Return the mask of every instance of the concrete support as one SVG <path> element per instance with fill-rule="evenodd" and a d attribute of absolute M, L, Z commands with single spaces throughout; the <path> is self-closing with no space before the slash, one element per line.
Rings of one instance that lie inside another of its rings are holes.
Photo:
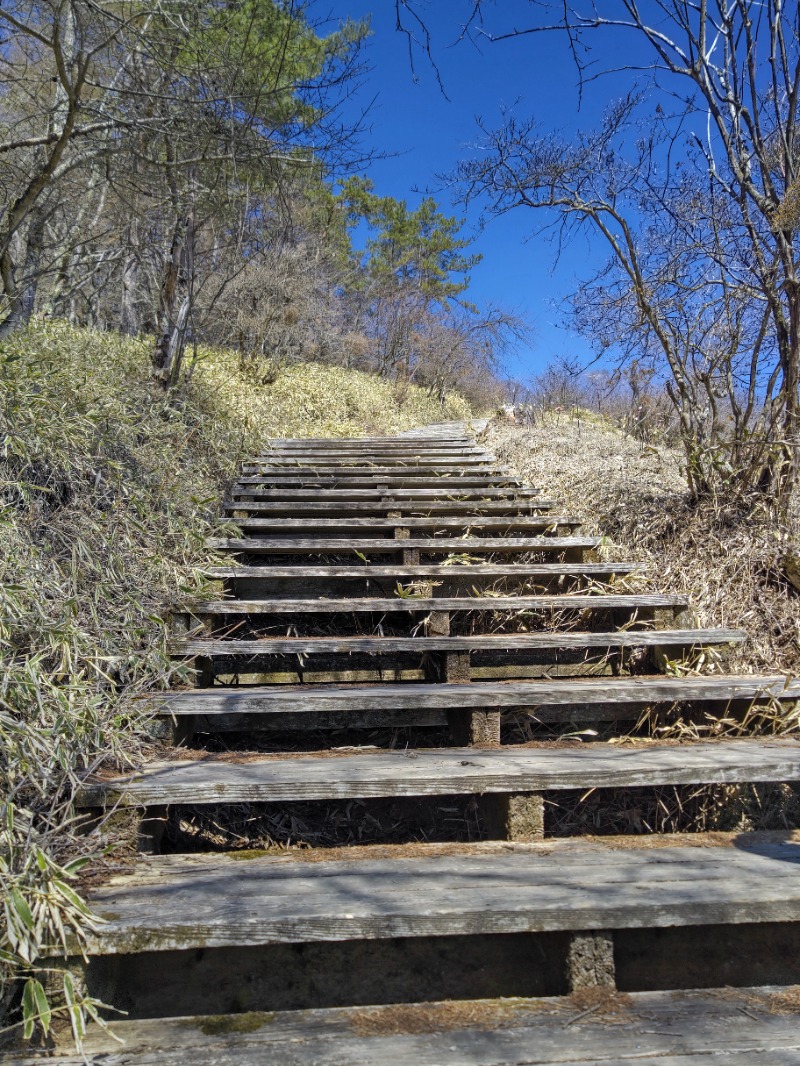
<path fill-rule="evenodd" d="M 604 988 L 612 990 L 616 988 L 616 978 L 612 934 L 607 931 L 597 931 L 591 930 L 572 934 L 567 957 L 567 980 L 571 991 L 574 992 L 589 988 Z"/>
<path fill-rule="evenodd" d="M 480 812 L 490 839 L 514 841 L 524 843 L 534 842 L 544 838 L 544 801 L 542 793 L 512 793 L 510 794 L 487 794 L 480 798 Z"/>
<path fill-rule="evenodd" d="M 420 559 L 420 553 L 418 549 L 403 549 L 400 554 L 403 565 L 419 565 Z M 411 532 L 408 527 L 403 527 L 397 526 L 394 531 L 394 540 L 401 541 L 410 539 Z M 390 513 L 389 517 L 393 517 Z"/>

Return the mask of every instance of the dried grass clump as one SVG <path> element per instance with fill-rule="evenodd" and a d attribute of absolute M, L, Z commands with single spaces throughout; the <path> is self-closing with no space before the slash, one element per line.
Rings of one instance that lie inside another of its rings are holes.
<path fill-rule="evenodd" d="M 102 762 L 134 760 L 148 741 L 146 726 L 131 699 L 146 690 L 167 686 L 182 671 L 167 658 L 162 617 L 181 600 L 212 595 L 195 568 L 208 561 L 204 538 L 215 529 L 220 501 L 241 457 L 259 450 L 268 436 L 380 433 L 443 417 L 441 406 L 411 388 L 401 406 L 388 383 L 337 368 L 300 366 L 285 370 L 272 385 L 242 366 L 233 353 L 200 351 L 191 381 L 179 396 L 166 396 L 150 376 L 150 343 L 51 323 L 38 324 L 0 344 L 0 838 L 0 893 L 5 917 L 0 929 L 0 1019 L 23 981 L 26 1034 L 37 1024 L 46 1032 L 56 1010 L 70 1018 L 77 1038 L 93 1005 L 60 973 L 60 998 L 44 988 L 30 966 L 45 946 L 84 935 L 92 920 L 73 882 L 82 863 L 125 841 L 110 824 L 83 835 L 72 816 L 71 800 L 80 774 Z M 446 417 L 461 417 L 467 406 L 458 398 L 447 401 Z"/>

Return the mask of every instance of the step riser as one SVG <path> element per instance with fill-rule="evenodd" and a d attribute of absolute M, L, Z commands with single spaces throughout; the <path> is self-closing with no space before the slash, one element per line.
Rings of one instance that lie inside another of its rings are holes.
<path fill-rule="evenodd" d="M 662 1007 L 648 1002 L 618 1008 L 623 1014 L 597 1020 L 578 1003 L 536 1002 L 528 1015 L 517 997 L 536 995 L 564 996 L 568 991 L 569 936 L 553 933 L 307 944 L 301 949 L 285 945 L 93 959 L 88 969 L 89 991 L 106 1002 L 116 1002 L 134 1018 L 196 1014 L 223 1015 L 231 1011 L 287 1011 L 355 1005 L 491 998 L 491 1010 L 484 1016 L 479 1003 L 464 1005 L 466 1034 L 451 1031 L 452 1011 L 442 1011 L 442 1033 L 433 1013 L 414 1024 L 414 1013 L 392 1009 L 385 1023 L 365 1012 L 343 1011 L 341 1021 L 326 1032 L 322 1012 L 305 1021 L 292 1013 L 283 1022 L 269 1013 L 259 1028 L 257 1018 L 245 1015 L 240 1035 L 232 1018 L 238 1061 L 247 1066 L 268 1062 L 288 1066 L 437 1066 L 454 1061 L 507 1066 L 533 1060 L 576 1066 L 590 1048 L 595 1056 L 617 1039 L 603 1059 L 608 1065 L 624 1061 L 699 1066 L 716 1054 L 673 1058 L 675 1046 L 711 1049 L 731 1034 L 730 1052 L 719 1059 L 726 1066 L 761 1066 L 760 1048 L 769 1047 L 762 1066 L 797 1062 L 783 1047 L 798 1047 L 796 1015 L 760 1009 L 758 997 L 741 1000 L 731 992 L 712 994 L 713 1009 L 722 1012 L 707 1029 L 701 1016 L 689 1012 L 696 991 L 666 998 Z M 697 926 L 690 929 L 617 930 L 614 939 L 617 985 L 626 992 L 750 986 L 755 981 L 784 986 L 799 983 L 800 930 L 790 923 L 733 927 Z M 223 1053 L 225 1018 L 211 1018 L 204 1033 L 201 1021 L 176 1023 L 181 1042 L 195 1035 L 195 1047 L 171 1055 L 162 1049 L 159 1060 L 177 1066 L 188 1057 Z M 561 1040 L 575 1040 L 575 1059 L 560 1054 Z M 510 999 L 499 1028 L 493 1018 L 501 1004 L 495 997 Z M 391 1039 L 406 1014 L 411 1032 Z M 125 1036 L 129 1023 L 123 1020 L 111 1028 Z M 478 1019 L 479 1028 L 468 1027 L 471 1014 Z M 121 1054 L 108 1038 L 108 1051 Z M 642 1057 L 652 1047 L 653 1059 Z M 131 1047 L 142 1042 L 131 1036 Z"/>

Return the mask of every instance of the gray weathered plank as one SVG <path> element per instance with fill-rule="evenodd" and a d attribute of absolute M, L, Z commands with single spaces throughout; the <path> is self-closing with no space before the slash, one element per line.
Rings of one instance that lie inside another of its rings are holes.
<path fill-rule="evenodd" d="M 332 757 L 315 755 L 203 758 L 150 762 L 138 771 L 105 780 L 90 779 L 84 782 L 76 801 L 79 806 L 97 806 L 118 802 L 128 805 L 225 804 L 403 796 L 502 793 L 594 788 L 758 782 L 800 781 L 800 741 L 748 739 L 668 745 L 614 746 L 596 742 L 579 748 L 429 749 L 406 751 L 376 751 Z"/>
<path fill-rule="evenodd" d="M 334 502 L 345 500 L 368 500 L 377 501 L 388 499 L 406 506 L 411 502 L 443 501 L 464 502 L 497 500 L 542 502 L 541 491 L 536 489 L 477 487 L 451 490 L 447 489 L 390 487 L 345 488 L 271 489 L 243 482 L 235 482 L 232 496 L 243 495 L 259 500 L 291 501 L 296 500 L 330 500 Z"/>
<path fill-rule="evenodd" d="M 428 473 L 423 476 L 410 476 L 406 474 L 387 474 L 383 476 L 373 473 L 351 474 L 307 472 L 303 475 L 282 473 L 271 476 L 243 475 L 237 478 L 236 485 L 268 486 L 279 488 L 317 486 L 323 488 L 364 488 L 385 485 L 390 489 L 416 489 L 426 488 L 453 491 L 461 488 L 479 490 L 486 488 L 516 488 L 525 487 L 519 479 L 508 474 L 470 475 Z"/>
<path fill-rule="evenodd" d="M 390 500 L 356 500 L 336 502 L 326 501 L 287 501 L 229 500 L 222 507 L 228 513 L 245 512 L 292 516 L 333 514 L 340 515 L 374 514 L 385 517 L 388 511 L 397 512 L 406 515 L 415 515 L 418 511 L 422 517 L 434 515 L 459 515 L 463 516 L 535 514 L 552 510 L 557 501 L 542 498 L 504 501 L 439 501 L 410 499 L 405 501 L 394 498 Z"/>
<path fill-rule="evenodd" d="M 311 515 L 301 518 L 238 518 L 235 524 L 243 529 L 252 529 L 261 532 L 274 531 L 276 535 L 287 534 L 293 531 L 311 533 L 315 531 L 334 532 L 390 532 L 399 527 L 415 530 L 504 530 L 539 531 L 561 527 L 576 528 L 581 525 L 581 520 L 573 516 L 549 515 L 538 517 L 504 515 L 498 516 L 424 517 L 380 518 L 374 517 L 362 518 L 356 517 L 320 518 Z"/>
<path fill-rule="evenodd" d="M 88 893 L 88 902 L 106 923 L 88 938 L 88 951 L 103 954 L 292 942 L 484 934 L 800 921 L 800 842 L 757 838 L 751 843 L 739 833 L 733 846 L 709 846 L 701 834 L 694 845 L 626 841 L 622 847 L 602 840 L 459 849 L 453 854 L 431 854 L 419 845 L 415 857 L 313 861 L 255 856 L 239 862 L 235 855 L 160 856 L 141 861 L 137 868 Z"/>
<path fill-rule="evenodd" d="M 242 471 L 270 469 L 283 470 L 295 468 L 332 469 L 346 471 L 350 469 L 374 470 L 383 468 L 396 470 L 401 468 L 405 470 L 443 469 L 464 470 L 491 470 L 496 463 L 495 459 L 482 456 L 458 456 L 450 458 L 417 456 L 400 457 L 376 456 L 374 460 L 367 456 L 332 455 L 328 457 L 298 455 L 290 456 L 276 454 L 262 459 L 256 458 L 242 464 Z"/>
<path fill-rule="evenodd" d="M 669 594 L 564 593 L 551 595 L 540 595 L 435 597 L 397 596 L 392 598 L 370 597 L 366 598 L 266 599 L 239 599 L 204 601 L 193 604 L 185 609 L 195 615 L 300 613 L 417 612 L 444 611 L 503 611 L 522 612 L 544 610 L 630 610 L 668 607 L 683 608 L 688 604 L 685 596 Z"/>
<path fill-rule="evenodd" d="M 333 684 L 283 685 L 226 688 L 222 686 L 170 692 L 149 697 L 162 713 L 172 715 L 206 715 L 239 713 L 314 712 L 347 712 L 386 708 L 415 710 L 420 708 L 473 709 L 525 708 L 535 712 L 540 706 L 561 707 L 589 703 L 633 703 L 640 704 L 697 700 L 800 700 L 800 682 L 787 685 L 784 678 L 765 677 L 627 678 L 610 677 L 599 680 L 561 680 L 461 683 L 392 683 L 342 686 Z"/>
<path fill-rule="evenodd" d="M 417 565 L 397 564 L 385 566 L 363 564 L 359 566 L 320 566 L 300 565 L 288 567 L 270 566 L 215 566 L 204 568 L 203 573 L 216 579 L 257 578 L 266 581 L 316 579 L 402 580 L 421 578 L 469 579 L 473 580 L 506 578 L 523 579 L 537 577 L 548 579 L 563 577 L 599 578 L 627 574 L 645 569 L 645 564 L 635 563 L 609 562 L 605 563 L 547 563 L 531 564 L 521 563 L 501 564 L 445 565 L 439 564 Z"/>
<path fill-rule="evenodd" d="M 188 1059 L 196 1066 L 427 1066 L 608 1066 L 629 1061 L 639 1066 L 796 1066 L 800 1063 L 800 1030 L 796 1013 L 787 1010 L 786 990 L 778 988 L 633 993 L 590 1010 L 567 997 L 457 1001 L 246 1014 L 240 1018 L 200 1017 L 113 1021 L 111 1028 L 123 1045 L 97 1026 L 89 1029 L 84 1049 L 90 1062 L 119 1066 L 183 1066 Z M 62 1066 L 83 1066 L 84 1058 L 73 1052 L 66 1039 L 55 1049 L 29 1050 L 9 1059 L 9 1066 L 37 1066 L 45 1061 Z"/>
<path fill-rule="evenodd" d="M 518 553 L 535 552 L 551 552 L 578 549 L 592 550 L 601 544 L 601 537 L 535 537 L 513 538 L 491 537 L 414 537 L 401 541 L 387 538 L 279 538 L 209 538 L 206 542 L 209 548 L 252 554 L 338 554 L 350 552 L 383 553 L 414 549 L 429 554 L 454 554 L 484 552 Z"/>
<path fill-rule="evenodd" d="M 724 629 L 654 630 L 635 630 L 631 629 L 608 632 L 546 632 L 465 636 L 273 638 L 229 640 L 195 638 L 171 642 L 172 654 L 183 656 L 239 656 L 341 654 L 386 654 L 405 653 L 505 651 L 542 651 L 661 647 L 689 648 L 731 644 L 743 641 L 747 635 L 742 631 Z"/>

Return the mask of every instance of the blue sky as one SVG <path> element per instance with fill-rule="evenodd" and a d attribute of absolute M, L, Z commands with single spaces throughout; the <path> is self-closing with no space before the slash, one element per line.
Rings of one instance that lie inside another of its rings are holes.
<path fill-rule="evenodd" d="M 433 50 L 448 99 L 440 91 L 433 69 L 419 52 L 416 57 L 416 81 L 409 64 L 407 39 L 395 29 L 394 3 L 390 0 L 338 0 L 328 7 L 334 19 L 370 17 L 373 33 L 364 54 L 371 69 L 358 93 L 346 106 L 353 114 L 374 99 L 363 143 L 388 157 L 373 161 L 366 170 L 380 194 L 406 199 L 413 207 L 426 192 L 433 194 L 444 211 L 463 214 L 452 207 L 451 192 L 439 178 L 470 152 L 478 138 L 476 115 L 490 126 L 499 124 L 503 106 L 522 116 L 533 115 L 546 128 L 568 131 L 594 126 L 611 99 L 629 83 L 629 75 L 599 81 L 579 106 L 577 75 L 564 38 L 556 34 L 538 34 L 476 47 L 467 39 L 454 46 L 459 31 L 459 16 L 467 7 L 458 0 L 433 0 L 420 8 L 433 35 Z M 556 264 L 555 248 L 542 237 L 530 236 L 543 220 L 541 214 L 522 209 L 490 222 L 480 231 L 480 210 L 470 209 L 465 232 L 476 235 L 475 249 L 483 254 L 483 261 L 473 272 L 469 296 L 475 303 L 500 305 L 523 315 L 533 327 L 533 340 L 509 359 L 508 373 L 525 381 L 560 355 L 588 355 L 586 344 L 563 328 L 557 305 L 602 258 L 603 250 L 580 239 L 568 247 Z M 491 9 L 493 27 L 531 24 L 529 0 L 505 0 Z"/>

